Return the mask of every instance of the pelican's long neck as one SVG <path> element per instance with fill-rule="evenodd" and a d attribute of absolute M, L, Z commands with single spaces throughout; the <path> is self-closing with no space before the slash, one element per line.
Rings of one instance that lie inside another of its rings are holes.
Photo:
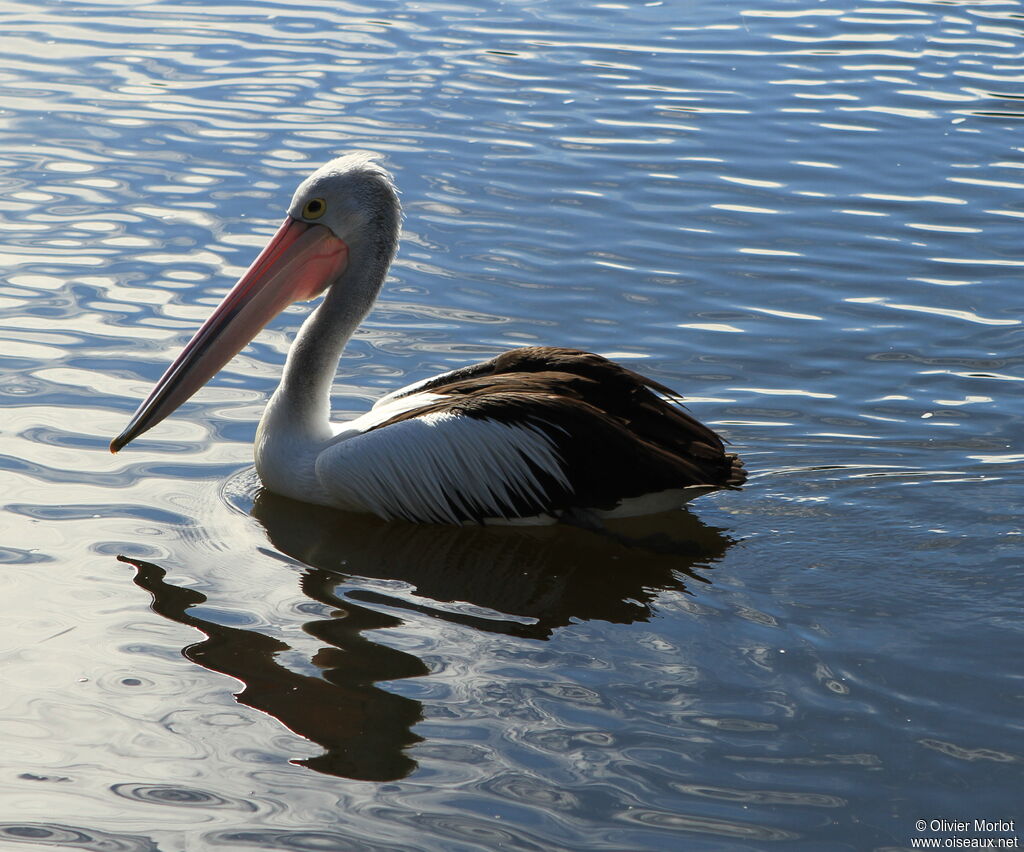
<path fill-rule="evenodd" d="M 257 469 L 266 486 L 287 494 L 289 487 L 274 481 L 280 476 L 291 486 L 314 475 L 312 469 L 303 474 L 295 468 L 313 464 L 316 455 L 333 435 L 330 420 L 331 387 L 344 348 L 372 306 L 385 280 L 397 244 L 398 218 L 391 227 L 377 230 L 373 238 L 357 246 L 350 246 L 349 262 L 345 273 L 331 285 L 323 301 L 303 323 L 289 352 L 280 384 L 268 403 L 257 432 L 255 447 Z"/>
<path fill-rule="evenodd" d="M 289 351 L 280 385 L 269 402 L 264 421 L 272 416 L 290 431 L 299 430 L 306 439 L 323 440 L 330 436 L 330 401 L 332 384 L 343 350 L 373 305 L 386 277 L 394 251 L 394 239 L 384 234 L 358 251 L 351 251 L 347 271 L 330 287 L 323 301 L 303 323 Z"/>
<path fill-rule="evenodd" d="M 287 411 L 292 428 L 301 427 L 313 437 L 321 438 L 329 434 L 330 402 L 331 388 L 343 350 L 370 309 L 370 305 L 356 305 L 341 298 L 332 298 L 343 291 L 346 278 L 342 278 L 330 290 L 322 303 L 304 321 L 289 351 L 281 381 L 268 406 L 267 413 L 280 406 Z"/>

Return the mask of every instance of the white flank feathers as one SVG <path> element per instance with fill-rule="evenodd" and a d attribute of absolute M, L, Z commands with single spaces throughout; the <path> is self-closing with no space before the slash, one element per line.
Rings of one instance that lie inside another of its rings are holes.
<path fill-rule="evenodd" d="M 373 404 L 372 408 L 384 408 L 388 407 L 399 399 L 409 398 L 413 394 L 419 397 L 429 395 L 419 390 L 424 386 L 444 378 L 457 371 L 448 371 L 446 373 L 428 377 L 392 391 L 380 398 Z"/>
<path fill-rule="evenodd" d="M 346 439 L 368 431 L 402 414 L 422 408 L 447 399 L 445 396 L 428 392 L 421 392 L 397 398 L 392 393 L 377 400 L 369 411 L 352 420 L 332 424 L 336 439 Z"/>
<path fill-rule="evenodd" d="M 369 511 L 385 518 L 400 518 L 421 522 L 459 523 L 464 515 L 501 518 L 511 516 L 516 498 L 524 498 L 543 507 L 545 494 L 534 470 L 543 471 L 565 487 L 569 485 L 553 444 L 540 428 L 526 423 L 507 424 L 493 419 L 479 419 L 448 412 L 438 412 L 398 422 L 385 427 L 338 440 L 319 454 L 315 463 L 316 477 L 334 505 L 345 509 Z"/>

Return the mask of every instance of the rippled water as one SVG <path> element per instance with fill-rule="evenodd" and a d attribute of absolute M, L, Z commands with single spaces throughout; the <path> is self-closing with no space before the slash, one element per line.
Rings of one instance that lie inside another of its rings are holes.
<path fill-rule="evenodd" d="M 1010 837 L 914 829 L 916 819 L 1024 819 L 1021 809 L 1021 433 L 1024 12 L 1010 0 L 819 3 L 387 3 L 2 3 L 0 7 L 0 469 L 3 486 L 0 838 L 5 846 L 105 850 L 262 849 L 906 850 L 914 837 Z M 297 179 L 340 150 L 361 147 L 385 153 L 402 189 L 406 218 L 400 258 L 379 305 L 342 360 L 334 407 L 353 413 L 399 385 L 524 343 L 582 346 L 620 358 L 686 393 L 696 414 L 726 433 L 753 473 L 747 490 L 705 498 L 669 525 L 627 524 L 614 541 L 577 530 L 456 530 L 394 526 L 317 511 L 257 491 L 249 455 L 256 419 L 275 382 L 302 309 L 287 312 L 194 401 L 115 458 L 105 450 L 154 380 L 276 226 Z"/>

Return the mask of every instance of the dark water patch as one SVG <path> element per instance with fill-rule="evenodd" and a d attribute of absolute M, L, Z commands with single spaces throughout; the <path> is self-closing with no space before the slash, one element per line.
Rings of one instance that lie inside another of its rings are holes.
<path fill-rule="evenodd" d="M 32 846 L 87 850 L 91 852 L 165 852 L 153 840 L 141 835 L 125 835 L 87 829 L 83 829 L 61 824 L 41 823 L 0 823 L 0 838 L 13 847 Z"/>
<path fill-rule="evenodd" d="M 188 523 L 188 518 L 151 507 L 130 507 L 123 504 L 106 504 L 62 506 L 42 505 L 8 504 L 4 509 L 10 512 L 37 520 L 55 521 L 60 520 L 75 520 L 107 518 L 129 518 L 164 525 L 179 526 Z"/>
<path fill-rule="evenodd" d="M 251 803 L 242 800 L 232 801 L 207 791 L 197 789 L 164 785 L 148 785 L 128 783 L 115 784 L 110 790 L 117 796 L 135 801 L 172 807 L 205 809 L 210 808 L 226 808 L 235 810 L 252 811 L 256 808 Z"/>
<path fill-rule="evenodd" d="M 206 834 L 205 840 L 218 848 L 263 849 L 272 850 L 289 850 L 295 852 L 365 852 L 398 852 L 402 850 L 418 848 L 404 841 L 391 844 L 360 836 L 357 831 L 347 835 L 339 831 L 292 831 L 276 829 L 221 831 Z"/>
<path fill-rule="evenodd" d="M 69 782 L 73 779 L 65 776 L 43 776 L 30 773 L 23 773 L 18 776 L 20 779 L 45 783 L 60 783 Z"/>
<path fill-rule="evenodd" d="M 20 565 L 37 564 L 54 561 L 54 556 L 30 550 L 24 550 L 8 547 L 0 547 L 0 564 Z"/>

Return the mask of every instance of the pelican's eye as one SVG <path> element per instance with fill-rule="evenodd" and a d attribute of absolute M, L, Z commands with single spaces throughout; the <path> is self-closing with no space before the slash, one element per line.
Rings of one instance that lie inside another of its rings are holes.
<path fill-rule="evenodd" d="M 326 210 L 326 201 L 322 198 L 316 198 L 307 202 L 302 211 L 303 218 L 310 219 L 317 219 L 321 217 Z"/>

